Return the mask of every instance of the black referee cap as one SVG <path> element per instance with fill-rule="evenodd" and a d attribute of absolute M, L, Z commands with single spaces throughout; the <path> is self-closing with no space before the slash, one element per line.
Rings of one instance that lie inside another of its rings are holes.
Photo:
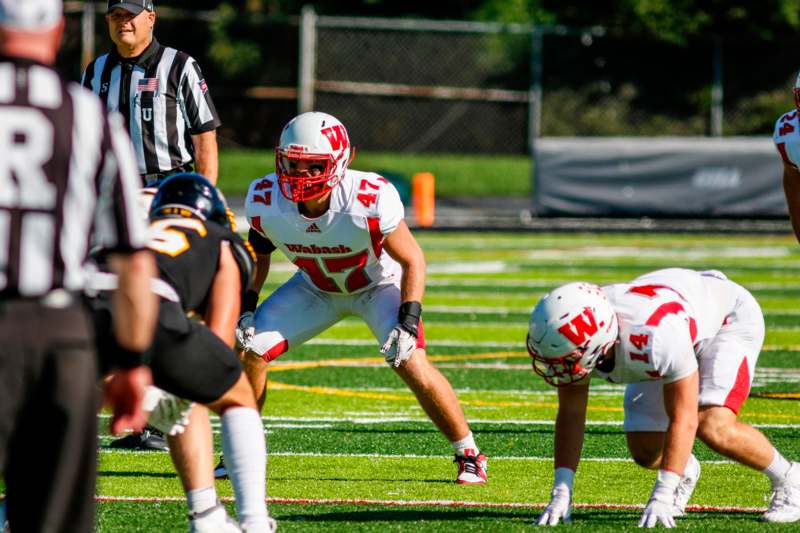
<path fill-rule="evenodd" d="M 154 11 L 153 0 L 108 0 L 107 14 L 114 8 L 122 8 L 134 14 L 139 14 L 142 10 Z"/>

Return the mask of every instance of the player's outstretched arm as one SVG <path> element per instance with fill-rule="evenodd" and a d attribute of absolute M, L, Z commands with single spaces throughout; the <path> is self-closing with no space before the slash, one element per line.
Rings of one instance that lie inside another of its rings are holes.
<path fill-rule="evenodd" d="M 114 291 L 112 302 L 114 317 L 114 334 L 120 346 L 136 357 L 129 357 L 127 361 L 117 361 L 123 368 L 116 368 L 106 381 L 104 391 L 105 403 L 112 408 L 111 433 L 117 434 L 127 427 L 139 432 L 143 428 L 147 419 L 142 407 L 142 403 L 146 387 L 152 383 L 150 369 L 141 364 L 141 353 L 148 348 L 151 342 L 158 310 L 158 298 L 150 289 L 150 279 L 156 275 L 155 261 L 150 251 L 142 250 L 129 254 L 113 254 L 109 256 L 109 265 L 118 276 L 118 289 Z"/>
<path fill-rule="evenodd" d="M 143 250 L 128 254 L 110 254 L 109 263 L 112 270 L 118 277 L 118 289 L 113 293 L 112 300 L 114 323 L 114 335 L 121 346 L 132 351 L 141 352 L 148 348 L 151 342 L 158 311 L 158 298 L 150 289 L 150 279 L 157 275 L 155 261 L 150 250 Z"/>
<path fill-rule="evenodd" d="M 383 344 L 380 350 L 385 356 L 386 362 L 396 368 L 411 358 L 416 349 L 418 334 L 418 327 L 422 311 L 421 300 L 424 294 L 425 272 L 425 265 L 424 254 L 411 233 L 405 221 L 401 220 L 395 230 L 384 239 L 384 247 L 389 255 L 397 261 L 402 267 L 401 290 L 401 302 L 398 312 L 398 322 Z"/>
<path fill-rule="evenodd" d="M 675 506 L 675 494 L 692 450 L 698 425 L 698 401 L 699 375 L 696 369 L 688 376 L 674 382 L 665 384 L 663 389 L 665 409 L 670 420 L 665 439 L 664 454 L 656 482 L 639 523 L 639 527 L 654 527 L 659 525 L 670 528 L 675 526 L 674 518 L 678 512 Z"/>
<path fill-rule="evenodd" d="M 401 220 L 396 229 L 384 239 L 384 250 L 402 266 L 403 271 L 401 283 L 401 302 L 407 302 L 412 301 L 421 302 L 424 294 L 425 282 L 425 260 L 423 252 L 404 220 Z"/>
<path fill-rule="evenodd" d="M 228 244 L 224 241 L 221 246 L 221 251 L 218 269 L 211 287 L 207 309 L 204 319 L 208 328 L 227 344 L 232 347 L 235 339 L 234 335 L 240 312 L 242 287 L 239 269 Z"/>
<path fill-rule="evenodd" d="M 789 212 L 794 233 L 798 241 L 800 241 L 800 170 L 784 161 L 783 182 L 783 186 Z"/>
<path fill-rule="evenodd" d="M 256 260 L 255 269 L 252 287 L 247 292 L 245 296 L 245 300 L 241 311 L 241 315 L 238 319 L 235 330 L 236 344 L 243 350 L 249 350 L 253 338 L 255 333 L 255 321 L 254 314 L 257 306 L 260 291 L 269 273 L 271 258 L 271 253 L 256 253 Z"/>
<path fill-rule="evenodd" d="M 587 379 L 576 384 L 560 388 L 558 392 L 559 406 L 555 427 L 554 450 L 554 482 L 549 503 L 537 520 L 538 525 L 554 526 L 562 522 L 569 523 L 571 519 L 573 480 L 579 462 L 584 436 L 585 422 L 588 399 L 589 385 Z"/>

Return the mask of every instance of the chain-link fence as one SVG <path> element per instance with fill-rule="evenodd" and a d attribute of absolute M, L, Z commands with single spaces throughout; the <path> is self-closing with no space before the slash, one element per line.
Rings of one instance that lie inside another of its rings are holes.
<path fill-rule="evenodd" d="M 513 59 L 530 54 L 531 43 L 529 31 L 515 27 L 421 21 L 403 24 L 398 21 L 365 21 L 320 17 L 316 30 L 315 85 L 314 106 L 329 111 L 343 120 L 351 130 L 351 136 L 366 149 L 411 152 L 435 151 L 461 153 L 525 153 L 528 136 L 530 61 L 518 64 Z"/>
<path fill-rule="evenodd" d="M 159 6 L 156 33 L 161 42 L 192 54 L 201 64 L 225 125 L 219 133 L 225 145 L 273 147 L 283 124 L 299 110 L 314 108 L 332 113 L 347 123 L 354 141 L 363 149 L 399 152 L 529 153 L 536 136 L 768 135 L 777 116 L 792 106 L 790 88 L 793 68 L 777 50 L 789 50 L 799 43 L 744 42 L 707 38 L 676 45 L 619 33 L 470 22 L 318 17 L 308 8 L 302 18 L 276 18 L 237 12 L 222 3 L 216 11 L 179 11 Z M 82 62 L 110 48 L 103 18 L 105 3 L 86 4 L 67 1 L 67 29 L 59 66 L 69 78 L 78 79 Z"/>

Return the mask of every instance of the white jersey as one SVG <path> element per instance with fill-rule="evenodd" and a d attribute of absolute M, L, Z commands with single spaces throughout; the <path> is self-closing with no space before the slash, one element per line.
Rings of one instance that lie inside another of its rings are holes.
<path fill-rule="evenodd" d="M 671 268 L 648 273 L 628 283 L 606 286 L 603 290 L 617 314 L 619 325 L 619 340 L 614 353 L 614 367 L 608 374 L 596 367 L 595 374 L 615 383 L 632 383 L 650 380 L 660 380 L 664 383 L 670 383 L 686 377 L 698 369 L 698 359 L 702 357 L 704 348 L 718 333 L 736 305 L 736 285 L 726 279 L 722 273 L 715 271 L 701 272 L 685 269 Z"/>
<path fill-rule="evenodd" d="M 274 244 L 298 267 L 307 281 L 320 290 L 329 293 L 354 293 L 383 284 L 399 282 L 402 271 L 401 266 L 383 250 L 383 238 L 395 230 L 405 214 L 397 189 L 384 178 L 374 173 L 363 172 L 347 169 L 341 182 L 331 191 L 330 209 L 320 217 L 310 219 L 299 212 L 298 205 L 281 195 L 275 173 L 256 179 L 251 183 L 245 203 L 245 212 L 251 227 Z"/>
<path fill-rule="evenodd" d="M 800 112 L 794 110 L 786 113 L 777 120 L 774 132 L 774 141 L 777 149 L 785 163 L 797 168 L 800 161 Z"/>

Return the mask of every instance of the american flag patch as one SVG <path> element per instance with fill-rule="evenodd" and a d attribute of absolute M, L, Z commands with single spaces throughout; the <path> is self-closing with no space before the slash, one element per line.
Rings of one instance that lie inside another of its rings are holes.
<path fill-rule="evenodd" d="M 143 78 L 138 80 L 137 87 L 137 93 L 146 92 L 157 92 L 159 87 L 159 82 L 158 78 Z"/>
<path fill-rule="evenodd" d="M 205 94 L 207 93 L 208 89 L 207 83 L 206 83 L 205 79 L 201 79 L 199 82 L 199 86 L 202 93 Z"/>

